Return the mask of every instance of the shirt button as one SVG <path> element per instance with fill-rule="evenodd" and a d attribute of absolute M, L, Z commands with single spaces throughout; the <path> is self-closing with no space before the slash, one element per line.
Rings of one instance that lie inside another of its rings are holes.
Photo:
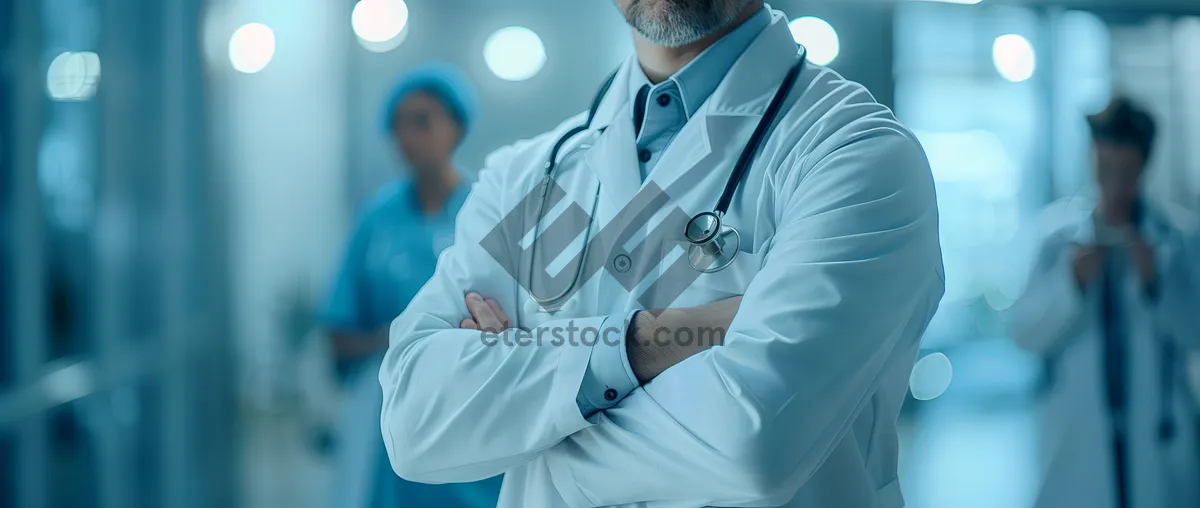
<path fill-rule="evenodd" d="M 652 157 L 652 153 L 647 149 L 641 149 L 638 154 L 640 162 L 645 163 L 649 162 Z"/>
<path fill-rule="evenodd" d="M 609 388 L 604 392 L 604 396 L 607 401 L 614 401 L 617 397 L 618 394 L 616 390 Z"/>
<path fill-rule="evenodd" d="M 628 272 L 631 267 L 631 260 L 629 256 L 624 254 L 620 254 L 614 258 L 613 264 L 615 269 L 620 273 L 624 273 Z"/>
<path fill-rule="evenodd" d="M 660 106 L 664 107 L 668 106 L 671 102 L 671 96 L 665 93 L 657 96 L 657 101 Z"/>

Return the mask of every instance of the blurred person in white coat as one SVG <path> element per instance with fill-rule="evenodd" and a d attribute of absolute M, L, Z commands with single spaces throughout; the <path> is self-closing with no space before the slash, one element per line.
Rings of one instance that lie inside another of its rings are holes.
<path fill-rule="evenodd" d="M 788 27 L 789 17 L 757 0 L 615 0 L 633 31 L 635 51 L 592 99 L 593 107 L 543 134 L 507 147 L 490 156 L 458 219 L 454 244 L 440 257 L 435 275 L 391 326 L 390 346 L 379 373 L 384 396 L 382 430 L 393 467 L 401 477 L 434 484 L 471 481 L 505 473 L 499 506 L 529 508 L 767 506 L 861 508 L 901 508 L 904 504 L 898 473 L 897 419 L 920 342 L 944 291 L 935 191 L 929 165 L 917 139 L 861 86 L 806 60 Z M 711 252 L 702 246 L 717 235 L 729 242 Z"/>
<path fill-rule="evenodd" d="M 1140 187 L 1157 130 L 1151 116 L 1130 100 L 1118 97 L 1102 112 L 1087 118 L 1092 134 L 1098 201 L 1074 197 L 1053 204 L 1043 213 L 1044 236 L 1025 292 L 1013 308 L 1013 337 L 1019 345 L 1048 359 L 1050 383 L 1044 399 L 1041 441 L 1047 464 L 1037 504 L 1038 508 L 1169 508 L 1200 505 L 1200 461 L 1196 447 L 1194 402 L 1188 395 L 1185 360 L 1188 352 L 1200 347 L 1200 308 L 1191 217 L 1148 200 Z"/>

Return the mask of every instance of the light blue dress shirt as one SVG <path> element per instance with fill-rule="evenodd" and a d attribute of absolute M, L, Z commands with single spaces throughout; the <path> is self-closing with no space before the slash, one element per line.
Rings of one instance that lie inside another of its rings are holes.
<path fill-rule="evenodd" d="M 643 180 L 647 177 L 675 137 L 716 89 L 737 60 L 771 22 L 770 10 L 763 8 L 744 23 L 716 42 L 668 79 L 655 85 L 651 83 L 635 59 L 631 61 L 630 96 L 635 98 L 633 102 L 637 149 Z M 627 358 L 623 335 L 620 344 L 613 345 L 600 341 L 593 349 L 577 401 L 585 418 L 613 406 L 639 385 Z M 623 330 L 628 328 L 632 313 L 626 319 Z"/>
<path fill-rule="evenodd" d="M 631 75 L 629 96 L 635 98 L 633 103 L 637 146 L 644 180 L 678 133 L 716 89 L 735 62 L 765 28 L 770 24 L 771 18 L 769 11 L 765 7 L 741 25 L 711 46 L 671 77 L 656 85 L 651 83 L 639 66 Z"/>
<path fill-rule="evenodd" d="M 319 316 L 322 327 L 333 330 L 372 332 L 386 326 L 407 307 L 412 299 L 434 273 L 438 255 L 453 242 L 455 218 L 469 192 L 469 185 L 463 184 L 453 191 L 440 212 L 430 215 L 420 208 L 412 182 L 395 181 L 387 185 L 363 206 L 336 278 Z M 364 362 L 353 377 L 349 409 L 343 419 L 342 440 L 343 452 L 353 456 L 343 458 L 345 475 L 368 477 L 340 478 L 335 505 L 356 508 L 355 504 L 377 508 L 417 508 L 424 507 L 473 508 L 494 507 L 497 501 L 502 476 L 471 484 L 428 485 L 405 481 L 392 471 L 379 431 L 382 390 L 376 374 L 380 358 Z M 364 435 L 371 436 L 372 443 L 349 442 Z M 368 468 L 354 461 L 369 461 Z M 346 492 L 356 488 L 367 489 L 363 492 Z"/>

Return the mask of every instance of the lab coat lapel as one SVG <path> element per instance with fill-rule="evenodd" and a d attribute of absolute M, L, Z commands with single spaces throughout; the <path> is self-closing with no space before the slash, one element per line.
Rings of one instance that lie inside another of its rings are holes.
<path fill-rule="evenodd" d="M 687 196 L 685 209 L 691 213 L 714 206 L 737 159 L 792 65 L 801 57 L 787 24 L 786 18 L 780 11 L 772 11 L 772 21 L 731 68 L 726 77 L 696 114 L 681 131 L 649 177 L 675 199 Z M 697 194 L 696 189 L 704 189 L 703 195 Z"/>
<path fill-rule="evenodd" d="M 600 181 L 601 193 L 612 206 L 619 209 L 629 203 L 639 190 L 642 180 L 631 115 L 618 113 L 597 142 L 587 153 L 586 158 L 587 164 Z"/>
<path fill-rule="evenodd" d="M 631 99 L 628 92 L 628 82 L 633 66 L 637 65 L 635 56 L 631 55 L 622 63 L 606 96 L 601 102 L 592 125 L 594 130 L 603 129 L 603 133 L 592 148 L 588 150 L 585 159 L 588 166 L 600 181 L 602 197 L 612 206 L 619 208 L 629 202 L 641 186 L 641 171 L 637 157 L 636 138 L 633 127 Z"/>

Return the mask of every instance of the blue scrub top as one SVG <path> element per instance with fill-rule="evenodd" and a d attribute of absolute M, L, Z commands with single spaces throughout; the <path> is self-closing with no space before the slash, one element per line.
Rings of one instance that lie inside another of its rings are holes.
<path fill-rule="evenodd" d="M 414 184 L 406 181 L 397 181 L 388 184 L 366 203 L 361 211 L 337 277 L 320 317 L 323 326 L 331 329 L 370 332 L 386 326 L 401 313 L 416 294 L 433 275 L 438 255 L 453 242 L 454 220 L 469 191 L 469 185 L 463 184 L 453 191 L 440 213 L 428 215 L 421 209 Z"/>
<path fill-rule="evenodd" d="M 362 207 L 336 278 L 319 316 L 322 326 L 328 330 L 374 332 L 386 326 L 401 313 L 434 273 L 438 255 L 453 242 L 454 221 L 469 191 L 469 185 L 464 183 L 454 190 L 440 212 L 430 215 L 421 210 L 413 182 L 395 181 L 384 187 Z M 427 485 L 408 482 L 394 475 L 387 458 L 379 428 L 382 393 L 377 374 L 382 352 L 354 374 L 340 425 L 341 445 L 333 505 L 341 507 L 353 505 L 376 508 L 418 508 L 423 507 L 472 508 L 495 507 L 499 495 L 501 476 L 471 484 Z M 355 439 L 370 435 L 370 440 Z"/>

